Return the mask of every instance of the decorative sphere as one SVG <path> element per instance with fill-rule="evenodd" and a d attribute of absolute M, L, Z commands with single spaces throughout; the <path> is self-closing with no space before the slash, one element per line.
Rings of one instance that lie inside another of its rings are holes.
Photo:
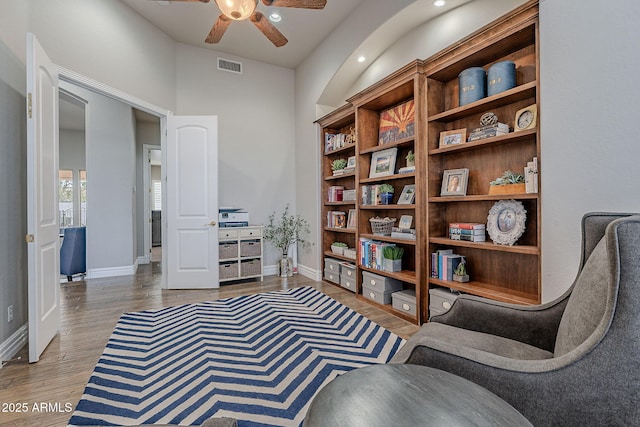
<path fill-rule="evenodd" d="M 498 118 L 496 114 L 492 112 L 488 112 L 484 114 L 483 114 L 480 119 L 480 125 L 482 126 L 493 125 L 497 123 L 498 123 Z"/>

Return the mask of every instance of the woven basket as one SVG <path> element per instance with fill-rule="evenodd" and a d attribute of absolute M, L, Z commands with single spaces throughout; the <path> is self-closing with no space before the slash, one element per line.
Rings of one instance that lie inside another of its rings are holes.
<path fill-rule="evenodd" d="M 392 228 L 396 220 L 395 218 L 371 218 L 369 219 L 371 226 L 373 235 L 390 236 L 392 231 Z"/>
<path fill-rule="evenodd" d="M 259 275 L 261 274 L 261 259 L 256 259 L 254 260 L 241 261 L 241 276 L 243 277 Z"/>
<path fill-rule="evenodd" d="M 261 243 L 259 239 L 255 241 L 245 241 L 240 243 L 240 251 L 241 257 L 257 256 L 261 256 Z"/>

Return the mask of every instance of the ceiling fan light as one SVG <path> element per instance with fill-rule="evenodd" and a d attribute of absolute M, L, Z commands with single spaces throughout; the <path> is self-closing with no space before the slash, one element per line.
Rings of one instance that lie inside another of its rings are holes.
<path fill-rule="evenodd" d="M 249 18 L 253 13 L 257 6 L 258 0 L 214 0 L 223 14 L 229 18 L 235 20 L 244 20 Z"/>

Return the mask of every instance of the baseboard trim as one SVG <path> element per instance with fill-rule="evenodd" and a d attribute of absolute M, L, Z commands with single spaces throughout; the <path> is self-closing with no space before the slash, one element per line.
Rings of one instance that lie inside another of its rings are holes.
<path fill-rule="evenodd" d="M 148 256 L 139 256 L 137 259 L 137 263 L 138 265 L 149 264 L 150 262 L 150 256 L 146 255 Z"/>
<path fill-rule="evenodd" d="M 136 258 L 136 262 L 130 266 L 124 266 L 104 268 L 100 268 L 90 269 L 87 273 L 87 279 L 106 278 L 111 277 L 133 275 L 136 273 L 138 266 L 138 261 Z"/>
<path fill-rule="evenodd" d="M 323 276 L 321 271 L 302 265 L 298 265 L 298 273 L 313 280 L 320 281 L 322 281 Z"/>
<path fill-rule="evenodd" d="M 0 344 L 0 361 L 7 361 L 12 359 L 28 342 L 28 324 L 24 324 L 5 341 Z M 0 368 L 3 366 L 0 364 Z"/>
<path fill-rule="evenodd" d="M 278 266 L 276 265 L 271 265 L 267 266 L 263 266 L 263 275 L 266 276 L 274 275 L 278 275 L 279 271 L 278 270 Z"/>

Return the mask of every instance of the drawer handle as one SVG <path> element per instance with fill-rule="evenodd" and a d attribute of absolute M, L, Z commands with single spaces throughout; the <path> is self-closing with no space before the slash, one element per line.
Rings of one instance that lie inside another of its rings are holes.
<path fill-rule="evenodd" d="M 405 303 L 404 304 L 403 302 L 402 307 L 405 311 L 409 311 L 410 309 L 410 305 Z"/>
<path fill-rule="evenodd" d="M 347 271 L 347 275 L 350 276 L 352 275 L 352 272 L 351 271 Z"/>
<path fill-rule="evenodd" d="M 376 285 L 376 281 L 373 279 L 371 279 L 370 282 L 370 284 L 374 286 Z"/>
<path fill-rule="evenodd" d="M 345 287 L 349 288 L 351 287 L 351 283 L 350 282 L 346 282 L 345 285 Z"/>
<path fill-rule="evenodd" d="M 332 265 L 331 264 L 329 268 L 331 269 L 329 270 L 332 270 L 334 269 L 334 266 Z"/>
<path fill-rule="evenodd" d="M 371 298 L 375 298 L 376 296 L 376 294 L 372 292 L 370 292 L 369 295 Z"/>
<path fill-rule="evenodd" d="M 447 308 L 447 310 L 451 308 L 451 303 L 447 301 L 446 301 L 442 303 L 442 305 L 446 310 Z"/>

